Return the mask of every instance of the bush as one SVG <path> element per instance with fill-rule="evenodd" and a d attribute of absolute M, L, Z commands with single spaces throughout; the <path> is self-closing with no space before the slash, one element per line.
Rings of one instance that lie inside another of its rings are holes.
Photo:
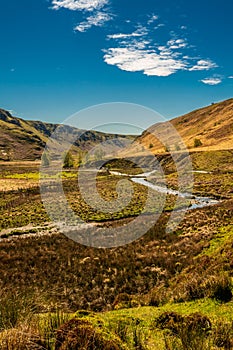
<path fill-rule="evenodd" d="M 180 326 L 184 323 L 184 317 L 175 312 L 166 312 L 162 314 L 155 320 L 155 326 L 163 330 L 165 329 L 169 329 L 173 334 L 178 335 Z"/>
<path fill-rule="evenodd" d="M 195 138 L 194 141 L 194 146 L 195 148 L 198 147 L 202 146 L 202 143 L 200 139 Z"/>
<path fill-rule="evenodd" d="M 169 299 L 169 294 L 165 285 L 163 284 L 160 285 L 152 289 L 149 294 L 149 298 L 148 305 L 151 306 L 155 306 L 157 307 L 166 303 Z"/>
<path fill-rule="evenodd" d="M 41 159 L 41 165 L 44 167 L 48 167 L 50 164 L 50 160 L 49 155 L 45 152 L 43 152 Z"/>
<path fill-rule="evenodd" d="M 219 278 L 215 280 L 215 282 L 213 286 L 213 291 L 211 297 L 217 300 L 218 301 L 226 303 L 231 301 L 232 299 L 232 284 L 231 279 L 227 276 L 222 275 L 224 276 L 219 276 Z"/>
<path fill-rule="evenodd" d="M 69 152 L 68 152 L 65 154 L 63 167 L 66 168 L 73 168 L 74 166 L 74 160 L 72 154 Z"/>
<path fill-rule="evenodd" d="M 76 319 L 74 318 L 64 324 L 60 328 L 57 332 L 56 340 L 55 345 L 55 350 L 74 350 L 78 349 L 87 350 L 121 350 L 122 348 L 119 339 L 114 336 L 104 332 L 100 327 L 95 327 L 88 321 L 84 319 Z"/>
<path fill-rule="evenodd" d="M 209 275 L 204 271 L 200 271 L 199 274 L 194 272 L 192 278 L 187 281 L 186 280 L 179 284 L 175 291 L 173 300 L 178 302 L 187 301 L 191 301 L 204 298 L 211 298 L 216 300 L 220 302 L 228 302 L 232 300 L 232 284 L 231 279 L 228 274 L 223 271 L 212 271 L 213 275 L 209 274 Z"/>
<path fill-rule="evenodd" d="M 132 296 L 126 293 L 121 293 L 117 295 L 113 303 L 113 305 L 114 309 L 116 309 L 129 308 L 133 306 L 131 306 Z"/>
<path fill-rule="evenodd" d="M 182 316 L 177 313 L 173 312 L 166 312 L 161 315 L 155 320 L 155 326 L 161 329 L 169 331 L 165 335 L 165 343 L 167 344 L 167 348 L 173 349 L 196 350 L 201 350 L 206 349 L 209 345 L 209 337 L 212 327 L 210 320 L 204 315 L 197 313 L 192 314 L 188 316 Z M 177 339 L 172 341 L 173 345 L 171 345 L 171 339 L 168 338 L 178 338 L 179 342 L 177 343 Z M 177 345 L 180 343 L 181 346 Z"/>

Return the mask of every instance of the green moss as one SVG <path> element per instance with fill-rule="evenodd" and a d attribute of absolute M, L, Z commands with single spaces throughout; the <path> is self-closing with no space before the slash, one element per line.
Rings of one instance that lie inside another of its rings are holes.
<path fill-rule="evenodd" d="M 203 250 L 203 251 L 200 255 L 200 256 L 204 255 L 213 256 L 220 252 L 224 247 L 233 241 L 233 230 L 232 225 L 227 225 L 229 226 L 226 226 L 219 228 L 219 232 L 218 234 L 214 236 L 214 238 L 210 240 L 209 247 Z"/>

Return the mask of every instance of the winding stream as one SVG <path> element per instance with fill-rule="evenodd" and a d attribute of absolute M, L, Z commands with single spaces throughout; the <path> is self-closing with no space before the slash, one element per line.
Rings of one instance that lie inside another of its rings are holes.
<path fill-rule="evenodd" d="M 148 172 L 137 175 L 133 175 L 125 174 L 119 172 L 113 171 L 109 171 L 113 175 L 126 176 L 130 178 L 132 182 L 143 185 L 156 191 L 161 193 L 174 195 L 183 198 L 191 199 L 191 203 L 189 207 L 189 210 L 191 210 L 208 206 L 214 205 L 219 203 L 219 201 L 211 198 L 209 197 L 201 197 L 190 194 L 191 193 L 180 192 L 176 190 L 158 185 L 154 184 L 147 180 L 147 177 L 151 175 L 156 172 L 156 170 L 154 171 Z"/>

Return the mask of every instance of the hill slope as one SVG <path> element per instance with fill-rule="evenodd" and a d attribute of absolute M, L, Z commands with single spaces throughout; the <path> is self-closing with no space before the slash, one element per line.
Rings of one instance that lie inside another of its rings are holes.
<path fill-rule="evenodd" d="M 170 122 L 176 129 L 184 142 L 189 149 L 208 150 L 216 150 L 233 149 L 233 98 L 225 101 L 194 111 L 185 115 L 171 120 Z M 164 127 L 165 129 L 166 123 L 160 123 L 152 126 L 139 137 L 137 141 L 141 143 L 145 148 L 150 148 L 153 153 L 164 152 L 166 147 L 159 142 L 153 134 L 160 133 Z M 175 139 L 171 137 L 168 141 L 169 145 L 174 151 L 177 147 Z M 197 139 L 201 141 L 201 145 L 194 147 L 194 140 Z"/>
<path fill-rule="evenodd" d="M 13 116 L 7 111 L 0 109 L 0 160 L 35 160 L 40 158 L 46 143 L 48 139 L 58 126 L 58 124 L 54 124 L 44 123 L 40 121 L 27 121 Z M 123 135 L 109 134 L 93 131 L 86 131 L 65 125 L 60 125 L 59 133 L 64 136 L 65 141 L 70 137 L 76 136 L 75 148 L 77 152 L 79 149 L 86 150 L 106 140 L 119 139 L 118 147 L 121 147 L 121 140 L 118 138 L 128 138 L 128 136 Z"/>

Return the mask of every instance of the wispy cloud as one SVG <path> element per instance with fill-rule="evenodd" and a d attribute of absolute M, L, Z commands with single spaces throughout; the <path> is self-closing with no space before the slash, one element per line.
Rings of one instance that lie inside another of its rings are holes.
<path fill-rule="evenodd" d="M 115 66 L 122 70 L 130 72 L 141 72 L 148 76 L 168 76 L 180 71 L 208 71 L 218 67 L 216 63 L 209 59 L 205 59 L 200 57 L 192 57 L 191 50 L 195 46 L 191 46 L 185 36 L 186 26 L 179 26 L 179 36 L 173 31 L 168 30 L 167 26 L 159 21 L 160 17 L 156 14 L 151 14 L 144 17 L 144 22 L 134 24 L 132 20 L 125 21 L 121 31 L 107 35 L 108 48 L 104 49 L 104 60 L 107 64 Z M 110 0 L 51 0 L 53 10 L 66 9 L 81 12 L 83 16 L 82 21 L 75 26 L 74 31 L 85 32 L 92 27 L 101 27 L 114 18 L 109 9 Z M 217 77 L 207 78 L 202 80 L 203 84 L 216 85 L 222 82 L 222 78 Z M 161 31 L 167 32 L 159 35 Z"/>
<path fill-rule="evenodd" d="M 230 76 L 227 78 L 232 79 L 233 79 L 233 76 Z"/>
<path fill-rule="evenodd" d="M 189 69 L 191 71 L 196 71 L 209 70 L 215 68 L 219 67 L 218 66 L 217 64 L 210 60 L 199 60 L 194 66 Z"/>
<path fill-rule="evenodd" d="M 93 26 L 101 27 L 102 26 L 113 18 L 113 16 L 107 12 L 106 6 L 109 4 L 109 0 L 52 0 L 52 9 L 57 10 L 62 8 L 74 11 L 81 11 L 84 15 L 84 20 L 73 29 L 80 32 L 85 32 Z M 88 17 L 87 15 L 88 12 Z"/>
<path fill-rule="evenodd" d="M 170 49 L 178 49 L 187 47 L 188 44 L 187 44 L 186 40 L 182 39 L 172 39 L 167 42 L 169 43 L 167 43 Z"/>
<path fill-rule="evenodd" d="M 98 11 L 98 12 L 91 16 L 87 17 L 86 21 L 84 21 L 77 25 L 74 29 L 75 30 L 80 32 L 84 32 L 91 28 L 92 26 L 96 26 L 101 27 L 107 22 L 111 20 L 113 17 L 109 14 L 104 12 Z"/>
<path fill-rule="evenodd" d="M 83 10 L 88 11 L 98 10 L 102 8 L 107 4 L 108 4 L 109 0 L 52 0 L 53 9 L 57 10 L 61 8 L 63 8 L 76 11 L 76 10 L 83 11 Z"/>
<path fill-rule="evenodd" d="M 143 33 L 135 32 L 128 34 L 123 34 L 123 33 L 108 35 L 107 38 L 112 39 L 123 39 L 135 37 L 139 37 L 144 35 Z"/>
<path fill-rule="evenodd" d="M 150 16 L 150 18 L 147 22 L 148 26 L 149 25 L 153 23 L 159 19 L 159 16 L 157 15 L 154 15 Z"/>
<path fill-rule="evenodd" d="M 201 81 L 201 82 L 207 85 L 211 85 L 212 86 L 217 85 L 221 83 L 222 83 L 222 78 L 218 77 L 208 77 L 210 78 L 206 78 L 202 80 Z"/>
<path fill-rule="evenodd" d="M 200 59 L 187 55 L 187 50 L 191 47 L 186 38 L 177 36 L 174 32 L 170 32 L 170 37 L 165 43 L 158 43 L 158 36 L 155 32 L 160 28 L 159 24 L 152 30 L 148 25 L 152 19 L 150 19 L 145 26 L 141 25 L 134 31 L 129 34 L 119 33 L 108 35 L 108 39 L 115 41 L 115 45 L 104 50 L 104 60 L 107 64 L 117 66 L 119 69 L 130 72 L 141 72 L 148 76 L 168 76 L 180 71 L 209 70 L 218 66 L 215 63 L 209 60 Z M 158 16 L 153 16 L 154 21 L 158 19 Z"/>

